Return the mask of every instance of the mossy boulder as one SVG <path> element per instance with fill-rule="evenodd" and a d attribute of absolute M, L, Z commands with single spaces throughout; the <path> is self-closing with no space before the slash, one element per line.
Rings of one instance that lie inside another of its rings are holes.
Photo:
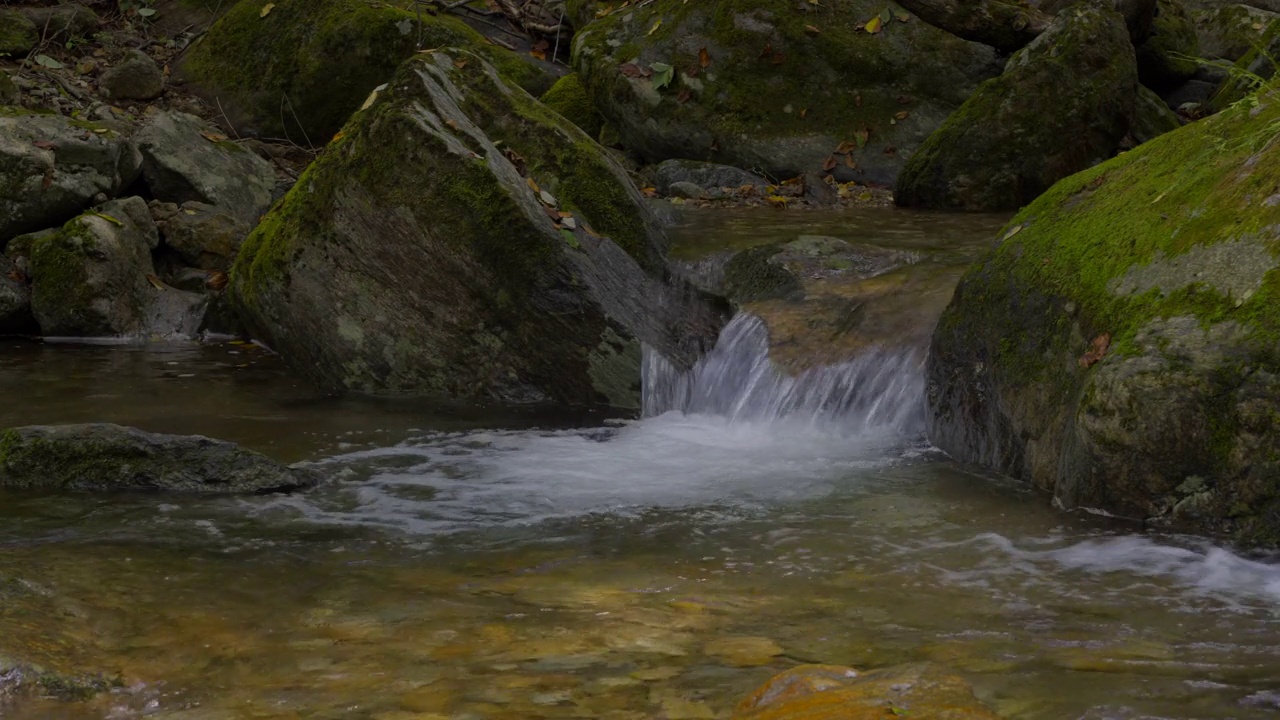
<path fill-rule="evenodd" d="M 1055 503 L 1067 508 L 1096 508 L 1126 518 L 1230 535 L 1243 543 L 1280 545 L 1280 273 L 1277 269 L 1280 219 L 1280 94 L 1261 96 L 1257 107 L 1239 107 L 1171 132 L 1101 165 L 1060 182 L 1011 221 L 998 247 L 966 274 L 934 334 L 927 370 L 932 441 L 956 458 L 1025 480 L 1053 494 Z"/>
<path fill-rule="evenodd" d="M 1215 59 L 1234 63 L 1258 46 L 1265 46 L 1267 30 L 1275 20 L 1280 19 L 1280 14 L 1241 4 L 1230 4 L 1221 6 L 1191 10 L 1191 16 L 1196 32 L 1201 54 L 1207 59 Z"/>
<path fill-rule="evenodd" d="M 778 674 L 742 701 L 731 716 L 732 720 L 875 720 L 900 716 L 933 720 L 998 720 L 997 716 L 977 700 L 971 687 L 960 677 L 941 666 L 930 663 L 914 663 L 871 671 L 858 671 L 844 666 L 822 665 L 800 665 Z"/>
<path fill-rule="evenodd" d="M 113 196 L 136 179 L 140 171 L 141 156 L 133 143 L 110 127 L 54 115 L 40 114 L 13 108 L 0 108 L 0 248 L 17 235 L 60 225 L 78 214 L 100 194 Z"/>
<path fill-rule="evenodd" d="M 285 467 L 257 453 L 247 451 L 234 444 L 204 437 L 157 434 L 112 424 L 71 425 L 18 427 L 0 431 L 0 488 L 26 490 L 93 491 L 163 491 L 202 493 L 255 493 L 294 490 L 315 485 L 320 477 L 312 471 Z"/>
<path fill-rule="evenodd" d="M 34 23 L 24 15 L 15 9 L 5 8 L 0 8 L 0 56 L 23 56 L 30 52 L 39 42 L 39 32 Z"/>
<path fill-rule="evenodd" d="M 664 236 L 640 194 L 607 152 L 571 123 L 544 107 L 475 53 L 456 49 L 422 54 L 405 63 L 369 108 L 360 112 L 243 244 L 232 273 L 232 295 L 252 329 L 298 368 L 325 386 L 379 395 L 434 395 L 587 405 L 636 406 L 642 342 L 684 366 L 690 365 L 723 324 L 722 310 L 667 274 Z"/>
<path fill-rule="evenodd" d="M 1130 129 L 1130 136 L 1135 145 L 1147 142 L 1165 133 L 1181 127 L 1182 123 L 1177 114 L 1153 91 L 1141 85 L 1135 100 L 1135 112 L 1134 121 Z"/>
<path fill-rule="evenodd" d="M 1159 92 L 1170 90 L 1195 75 L 1199 65 L 1200 48 L 1195 26 L 1190 14 L 1180 0 L 1158 0 L 1156 11 L 1150 35 L 1145 42 L 1137 46 L 1136 55 L 1141 82 Z"/>
<path fill-rule="evenodd" d="M 1037 197 L 1056 181 L 1114 156 L 1134 121 L 1138 79 L 1132 48 L 1122 15 L 1098 5 L 1083 5 L 1065 9 L 1044 34 L 1010 58 L 1004 74 L 983 84 L 912 156 L 895 185 L 895 201 L 901 206 L 991 211 L 1016 209 Z"/>
<path fill-rule="evenodd" d="M 155 286 L 148 276 L 155 277 L 150 252 L 158 246 L 158 235 L 145 201 L 133 197 L 103 204 L 70 221 L 57 231 L 29 236 L 26 260 L 32 284 L 31 308 L 44 336 L 81 337 L 167 335 L 192 335 L 198 327 L 204 299 L 197 295 Z"/>
<path fill-rule="evenodd" d="M 543 104 L 562 115 L 580 128 L 588 135 L 594 138 L 598 138 L 605 122 L 590 99 L 579 75 L 571 73 L 558 80 L 540 99 Z"/>
<path fill-rule="evenodd" d="M 537 95 L 547 90 L 555 80 L 531 61 L 495 45 L 486 44 L 480 34 L 454 16 L 414 12 L 377 0 L 241 0 L 210 28 L 179 64 L 179 77 L 190 82 L 198 93 L 218 100 L 231 119 L 244 132 L 289 138 L 298 143 L 324 145 L 375 88 L 389 80 L 398 65 L 420 49 L 454 46 L 468 47 L 497 66 L 505 75 Z"/>
<path fill-rule="evenodd" d="M 896 16 L 875 0 L 849 0 L 832 12 L 817 4 L 787 0 L 728 0 L 716 3 L 657 0 L 651 3 L 615 9 L 577 31 L 572 45 L 574 64 L 601 115 L 617 130 L 622 144 L 651 164 L 673 158 L 719 162 L 786 178 L 830 168 L 840 181 L 893 182 L 905 159 L 984 80 L 1000 72 L 994 49 L 957 38 L 899 9 Z M 889 17 L 877 33 L 866 32 L 864 25 L 884 12 Z"/>

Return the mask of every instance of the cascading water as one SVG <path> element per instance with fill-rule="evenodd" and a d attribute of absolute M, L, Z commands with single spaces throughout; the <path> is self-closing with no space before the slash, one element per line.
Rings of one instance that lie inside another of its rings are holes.
<path fill-rule="evenodd" d="M 808 420 L 817 423 L 837 423 L 849 430 L 886 429 L 913 436 L 923 431 L 923 350 L 915 347 L 891 350 L 875 349 L 840 364 L 813 368 L 792 377 L 780 371 L 769 357 L 768 330 L 759 318 L 742 312 L 723 329 L 717 346 L 691 370 L 681 373 L 655 351 L 645 350 L 643 370 L 643 407 L 646 418 L 672 411 L 721 416 L 730 421 Z"/>

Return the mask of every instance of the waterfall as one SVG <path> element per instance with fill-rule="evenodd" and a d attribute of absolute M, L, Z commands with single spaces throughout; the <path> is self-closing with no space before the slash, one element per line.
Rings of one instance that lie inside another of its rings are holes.
<path fill-rule="evenodd" d="M 768 331 L 763 321 L 752 315 L 741 312 L 723 329 L 716 347 L 687 372 L 679 371 L 657 353 L 645 348 L 643 372 L 643 407 L 646 418 L 672 411 L 722 416 L 735 421 L 765 421 L 784 418 L 840 423 L 854 430 L 888 429 L 910 435 L 924 432 L 924 348 L 874 349 L 842 363 L 810 369 L 793 376 L 779 370 L 768 356 Z"/>

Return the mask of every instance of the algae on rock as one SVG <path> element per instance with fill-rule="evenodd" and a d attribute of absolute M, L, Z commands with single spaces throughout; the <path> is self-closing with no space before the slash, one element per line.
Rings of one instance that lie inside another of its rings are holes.
<path fill-rule="evenodd" d="M 618 9 L 580 28 L 572 42 L 574 65 L 599 111 L 618 132 L 623 145 L 649 163 L 675 158 L 720 162 L 785 178 L 822 170 L 839 147 L 844 149 L 833 171 L 840 181 L 893 182 L 905 159 L 981 82 L 1000 72 L 995 49 L 959 39 L 906 13 L 884 24 L 879 34 L 866 33 L 864 23 L 886 11 L 884 3 L 867 0 L 842 2 L 837 13 L 815 4 L 785 0 L 734 0 L 716 3 L 657 0 L 651 3 Z M 582 7 L 570 5 L 576 19 L 586 13 Z"/>
<path fill-rule="evenodd" d="M 218 99 L 232 122 L 248 131 L 289 138 L 301 144 L 324 145 L 375 88 L 388 81 L 399 64 L 420 49 L 455 46 L 471 48 L 531 92 L 541 94 L 554 81 L 531 60 L 485 42 L 480 34 L 455 17 L 416 13 L 373 0 L 242 0 L 216 22 L 179 64 L 179 75 L 193 84 L 198 93 Z"/>
<path fill-rule="evenodd" d="M 1061 181 L 1012 220 L 999 247 L 967 273 L 935 331 L 928 368 L 931 440 L 954 457 L 1024 479 L 1051 493 L 1061 506 L 1096 508 L 1124 517 L 1231 535 L 1243 542 L 1280 546 L 1280 271 L 1280 191 L 1280 94 L 1261 95 L 1256 107 L 1238 107 L 1164 135 L 1106 163 Z"/>
<path fill-rule="evenodd" d="M 579 75 L 572 73 L 559 79 L 540 99 L 543 104 L 559 113 L 579 127 L 588 135 L 594 138 L 599 138 L 604 121 L 590 99 Z"/>
<path fill-rule="evenodd" d="M 569 404 L 633 405 L 638 402 L 640 341 L 687 367 L 714 337 L 723 321 L 722 309 L 667 273 L 662 231 L 622 169 L 579 129 L 535 100 L 474 53 L 451 50 L 422 54 L 405 63 L 370 108 L 360 112 L 243 244 L 232 273 L 232 295 L 253 329 L 298 368 L 326 386 L 368 393 L 496 398 L 506 401 L 551 401 Z"/>

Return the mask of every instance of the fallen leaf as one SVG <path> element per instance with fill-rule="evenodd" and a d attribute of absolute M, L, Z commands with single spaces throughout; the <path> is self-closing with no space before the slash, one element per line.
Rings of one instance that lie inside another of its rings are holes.
<path fill-rule="evenodd" d="M 64 67 L 62 63 L 44 54 L 39 54 L 34 57 L 36 63 L 41 66 L 51 69 L 60 69 Z"/>
<path fill-rule="evenodd" d="M 570 229 L 561 229 L 560 231 L 562 236 L 566 242 L 568 244 L 573 248 L 579 248 L 580 244 L 575 235 Z"/>
<path fill-rule="evenodd" d="M 1111 339 L 1110 333 L 1103 333 L 1094 338 L 1089 348 L 1078 360 L 1079 367 L 1088 368 L 1100 361 L 1108 351 Z"/>
<path fill-rule="evenodd" d="M 856 161 L 852 154 L 844 155 L 844 163 L 847 168 L 852 169 L 856 169 L 857 165 Z"/>
<path fill-rule="evenodd" d="M 763 59 L 770 57 L 773 53 L 772 43 L 767 43 L 764 47 L 759 56 L 762 60 Z"/>
<path fill-rule="evenodd" d="M 766 198 L 767 202 L 776 209 L 786 209 L 788 203 L 788 199 L 784 197 L 776 195 L 771 195 Z"/>
<path fill-rule="evenodd" d="M 577 228 L 577 223 L 575 218 L 570 215 L 562 214 L 561 224 L 566 228 L 572 230 Z"/>
<path fill-rule="evenodd" d="M 558 212 L 554 208 L 543 205 L 544 214 L 551 220 L 555 223 L 559 223 L 561 218 Z"/>
<path fill-rule="evenodd" d="M 641 194 L 648 198 L 654 198 L 658 197 L 658 193 L 655 187 L 645 187 L 641 189 Z"/>
<path fill-rule="evenodd" d="M 468 62 L 467 58 L 459 58 L 454 61 L 453 64 L 457 69 L 461 69 L 465 68 Z"/>
<path fill-rule="evenodd" d="M 834 155 L 830 155 L 824 162 L 823 166 L 823 170 L 827 172 L 834 170 L 837 165 L 837 161 Z"/>
<path fill-rule="evenodd" d="M 336 142 L 341 140 L 345 135 L 345 131 L 340 130 L 331 138 L 331 142 Z"/>
<path fill-rule="evenodd" d="M 692 94 L 691 90 L 687 88 L 681 89 L 676 98 L 679 103 L 683 104 L 688 102 L 692 98 Z"/>
<path fill-rule="evenodd" d="M 227 273 L 220 271 L 211 271 L 206 277 L 205 284 L 207 288 L 214 290 L 222 290 L 227 286 L 229 279 Z"/>
<path fill-rule="evenodd" d="M 808 108 L 804 108 L 799 111 L 798 116 L 801 119 L 805 119 L 808 111 Z"/>
<path fill-rule="evenodd" d="M 910 114 L 909 111 L 900 111 L 895 114 L 895 118 L 900 121 L 905 120 L 908 118 Z"/>
<path fill-rule="evenodd" d="M 888 7 L 881 12 L 880 16 L 879 16 L 883 24 L 890 23 L 893 17 Z"/>
<path fill-rule="evenodd" d="M 711 65 L 711 58 L 706 47 L 702 47 L 698 54 L 700 67 L 705 69 Z"/>
<path fill-rule="evenodd" d="M 514 166 L 519 174 L 523 176 L 526 174 L 526 161 L 520 154 L 513 149 L 508 147 L 504 147 L 501 152 Z"/>
<path fill-rule="evenodd" d="M 540 188 L 534 179 L 530 177 L 526 177 L 526 182 L 530 189 L 536 194 L 541 192 Z"/>
<path fill-rule="evenodd" d="M 260 12 L 260 18 L 264 18 L 274 9 L 275 5 L 274 3 L 266 3 L 262 8 Z"/>
<path fill-rule="evenodd" d="M 199 134 L 207 140 L 211 142 L 221 142 L 226 141 L 229 139 L 226 135 L 210 131 L 203 131 Z"/>
<path fill-rule="evenodd" d="M 834 152 L 838 154 L 845 154 L 850 153 L 856 149 L 857 149 L 858 145 L 851 141 L 845 140 L 840 143 Z"/>
<path fill-rule="evenodd" d="M 805 25 L 804 28 L 806 32 L 813 35 L 817 35 L 821 34 L 821 30 L 813 25 Z"/>
<path fill-rule="evenodd" d="M 24 273 L 14 268 L 7 273 L 7 277 L 12 281 L 22 284 L 26 284 L 28 282 L 28 278 Z"/>
<path fill-rule="evenodd" d="M 1167 193 L 1167 192 L 1162 192 L 1149 204 L 1153 205 L 1163 199 Z"/>
<path fill-rule="evenodd" d="M 45 150 L 52 150 L 56 149 L 56 145 L 52 142 L 48 141 L 33 141 L 32 144 L 34 147 Z"/>
<path fill-rule="evenodd" d="M 558 205 L 556 198 L 546 191 L 544 190 L 539 192 L 539 199 L 546 205 L 550 207 L 555 207 Z"/>
<path fill-rule="evenodd" d="M 157 11 L 153 8 L 147 8 L 143 7 L 136 10 L 137 15 L 144 17 L 150 17 L 155 15 Z"/>
<path fill-rule="evenodd" d="M 547 60 L 546 51 L 534 50 L 530 50 L 529 55 L 539 60 L 545 61 Z"/>
<path fill-rule="evenodd" d="M 669 85 L 672 81 L 674 77 L 674 70 L 672 66 L 665 63 L 656 62 L 649 65 L 652 72 L 652 84 L 655 89 L 660 89 Z"/>
<path fill-rule="evenodd" d="M 95 216 L 107 221 L 112 224 L 118 227 L 123 227 L 123 222 L 113 216 L 99 212 L 90 212 Z"/>
<path fill-rule="evenodd" d="M 883 28 L 883 22 L 879 16 L 877 16 L 865 23 L 864 28 L 865 31 L 872 34 L 876 34 L 881 32 Z"/>
<path fill-rule="evenodd" d="M 167 289 L 166 285 L 154 274 L 146 274 L 146 278 L 154 288 L 158 289 L 163 290 Z"/>
<path fill-rule="evenodd" d="M 459 125 L 456 120 L 452 119 L 445 119 L 444 124 L 454 130 L 459 130 Z"/>
<path fill-rule="evenodd" d="M 643 72 L 641 68 L 634 63 L 624 63 L 619 68 L 620 72 L 625 76 L 631 78 L 638 78 L 643 76 Z"/>
<path fill-rule="evenodd" d="M 859 148 L 865 147 L 869 140 L 870 132 L 868 129 L 861 129 L 854 132 L 854 134 L 856 143 Z"/>
<path fill-rule="evenodd" d="M 646 35 L 651 36 L 659 29 L 662 24 L 662 20 L 660 17 L 654 24 Z"/>
<path fill-rule="evenodd" d="M 894 16 L 898 21 L 904 23 L 910 21 L 911 15 L 906 9 L 895 3 L 891 3 L 890 6 Z"/>
<path fill-rule="evenodd" d="M 1011 227 L 1005 234 L 1001 239 L 1001 241 L 1007 240 L 1015 235 L 1025 227 L 1022 224 Z"/>

